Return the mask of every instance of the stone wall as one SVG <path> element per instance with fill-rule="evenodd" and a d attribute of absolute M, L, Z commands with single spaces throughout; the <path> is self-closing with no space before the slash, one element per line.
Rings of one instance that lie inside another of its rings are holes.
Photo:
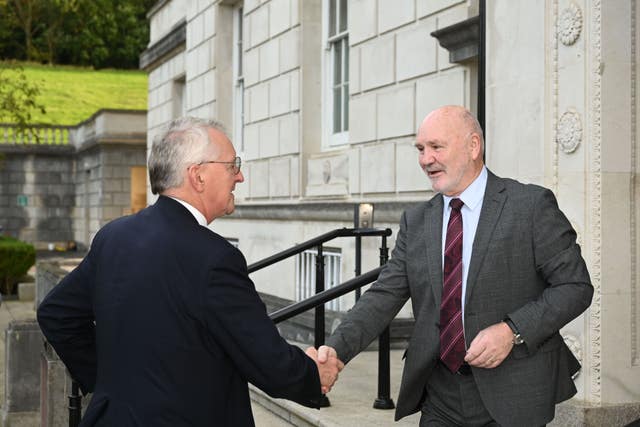
<path fill-rule="evenodd" d="M 73 175 L 72 147 L 56 146 L 49 147 L 19 146 L 8 147 L 0 144 L 0 153 L 4 153 L 4 160 L 0 165 L 0 225 L 4 233 L 29 242 L 41 241 L 45 242 L 66 241 L 72 239 L 72 217 L 75 193 Z"/>
<path fill-rule="evenodd" d="M 0 164 L 0 225 L 4 233 L 45 248 L 52 244 L 65 246 L 68 241 L 75 241 L 79 247 L 87 247 L 98 229 L 115 218 L 131 213 L 131 176 L 133 167 L 146 167 L 146 112 L 136 111 L 101 110 L 89 119 L 69 130 L 69 143 L 65 145 L 48 145 L 44 143 L 0 143 L 0 155 L 4 156 Z"/>

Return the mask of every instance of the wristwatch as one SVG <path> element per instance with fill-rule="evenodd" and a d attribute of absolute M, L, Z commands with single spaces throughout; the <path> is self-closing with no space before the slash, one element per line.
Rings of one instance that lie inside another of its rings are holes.
<path fill-rule="evenodd" d="M 509 317 L 506 317 L 503 321 L 507 324 L 512 331 L 513 333 L 513 339 L 512 341 L 513 345 L 520 345 L 524 343 L 524 341 L 515 325 Z"/>

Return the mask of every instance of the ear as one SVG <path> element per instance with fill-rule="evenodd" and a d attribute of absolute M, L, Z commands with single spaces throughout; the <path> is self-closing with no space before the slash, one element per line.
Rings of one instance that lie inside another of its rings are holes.
<path fill-rule="evenodd" d="M 477 160 L 478 158 L 481 154 L 481 141 L 480 137 L 476 132 L 472 133 L 470 137 L 469 148 L 470 148 L 473 160 Z"/>
<path fill-rule="evenodd" d="M 204 189 L 204 179 L 201 173 L 201 168 L 197 165 L 193 165 L 187 169 L 187 178 L 190 185 L 193 188 L 198 192 L 202 192 Z"/>

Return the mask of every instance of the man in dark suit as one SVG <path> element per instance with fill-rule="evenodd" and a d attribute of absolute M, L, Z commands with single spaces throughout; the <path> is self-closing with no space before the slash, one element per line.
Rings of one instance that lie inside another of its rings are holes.
<path fill-rule="evenodd" d="M 395 420 L 422 410 L 420 426 L 540 426 L 553 419 L 555 404 L 577 393 L 571 377 L 579 368 L 579 364 L 562 339 L 559 330 L 589 307 L 593 288 L 572 227 L 559 208 L 552 192 L 544 188 L 497 177 L 484 167 L 482 130 L 470 112 L 460 106 L 447 106 L 432 112 L 423 121 L 416 139 L 420 165 L 428 176 L 437 195 L 430 200 L 404 212 L 392 257 L 376 283 L 364 294 L 327 342 L 318 352 L 319 360 L 337 356 L 346 364 L 382 332 L 410 297 L 416 324 L 407 349 Z"/>
<path fill-rule="evenodd" d="M 247 383 L 251 382 L 272 396 L 287 398 L 311 407 L 335 379 L 342 364 L 337 358 L 321 368 L 300 349 L 285 342 L 270 319 L 248 275 L 245 259 L 237 249 L 207 227 L 214 219 L 234 212 L 234 186 L 244 180 L 233 146 L 217 124 L 203 120 L 187 118 L 174 121 L 166 132 L 154 142 L 148 159 L 151 190 L 160 196 L 156 203 L 134 215 L 118 219 L 104 226 L 93 240 L 90 251 L 81 264 L 56 286 L 38 308 L 38 319 L 43 332 L 84 392 L 94 392 L 81 426 L 254 426 Z M 315 357 L 315 348 L 307 351 Z"/>

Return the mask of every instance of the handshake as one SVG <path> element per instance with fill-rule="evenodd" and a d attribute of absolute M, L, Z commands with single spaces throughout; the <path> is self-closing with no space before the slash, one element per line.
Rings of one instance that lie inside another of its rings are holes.
<path fill-rule="evenodd" d="M 304 352 L 315 361 L 318 369 L 321 385 L 322 393 L 325 394 L 329 392 L 337 380 L 340 371 L 344 368 L 344 364 L 337 356 L 335 349 L 331 347 L 323 345 L 317 349 L 314 347 L 310 347 Z"/>

